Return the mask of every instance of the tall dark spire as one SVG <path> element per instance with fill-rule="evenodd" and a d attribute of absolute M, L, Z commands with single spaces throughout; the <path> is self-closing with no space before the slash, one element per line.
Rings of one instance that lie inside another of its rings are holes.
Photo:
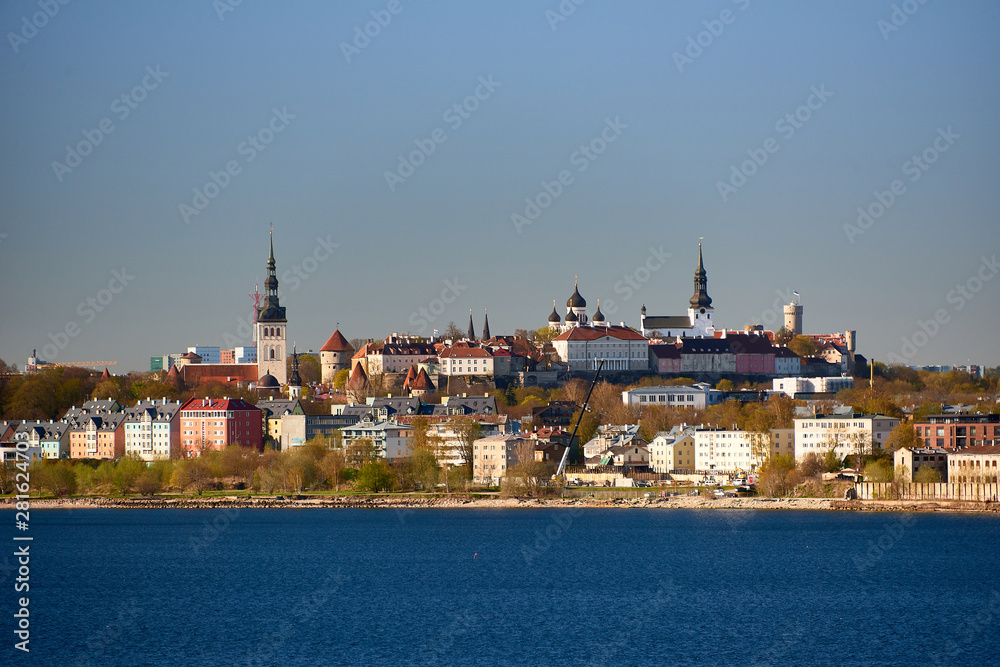
<path fill-rule="evenodd" d="M 475 334 L 473 320 L 472 310 L 470 307 L 470 313 L 468 331 L 467 336 L 468 340 L 472 341 L 476 339 Z"/>
<path fill-rule="evenodd" d="M 289 386 L 298 387 L 302 387 L 302 382 L 299 374 L 297 352 L 293 343 L 293 351 L 291 367 L 291 374 L 288 383 Z"/>
<path fill-rule="evenodd" d="M 694 293 L 689 302 L 692 308 L 706 308 L 711 307 L 712 300 L 707 293 L 707 275 L 703 265 L 702 246 L 699 242 L 699 259 L 697 268 L 694 277 Z"/>
<path fill-rule="evenodd" d="M 276 264 L 274 256 L 273 241 L 273 231 L 270 236 L 270 241 L 269 256 L 267 262 L 267 276 L 265 280 L 265 292 L 263 302 L 258 312 L 258 321 L 285 321 L 285 309 L 280 306 L 278 295 L 278 280 L 276 276 Z"/>
<path fill-rule="evenodd" d="M 491 338 L 488 319 L 488 310 L 484 309 L 484 323 L 482 331 L 482 339 L 485 341 Z"/>

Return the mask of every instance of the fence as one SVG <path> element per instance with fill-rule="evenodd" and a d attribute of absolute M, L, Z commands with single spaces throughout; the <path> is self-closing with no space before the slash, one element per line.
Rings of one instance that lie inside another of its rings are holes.
<path fill-rule="evenodd" d="M 862 482 L 854 485 L 859 499 L 908 500 L 939 500 L 996 501 L 1000 500 L 1000 484 L 994 483 L 985 484 L 974 483 L 883 483 Z"/>

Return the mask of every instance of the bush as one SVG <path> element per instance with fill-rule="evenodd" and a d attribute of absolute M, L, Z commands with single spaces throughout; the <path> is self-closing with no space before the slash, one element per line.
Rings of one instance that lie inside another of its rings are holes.
<path fill-rule="evenodd" d="M 357 474 L 356 487 L 360 490 L 371 492 L 382 492 L 391 490 L 394 480 L 394 475 L 392 470 L 385 460 L 380 459 L 363 465 Z"/>
<path fill-rule="evenodd" d="M 894 481 L 894 470 L 892 462 L 887 459 L 879 459 L 868 464 L 863 468 L 864 481 L 879 483 L 890 483 Z"/>
<path fill-rule="evenodd" d="M 942 474 L 936 469 L 926 465 L 919 468 L 913 478 L 913 481 L 917 483 L 940 483 L 942 480 Z"/>

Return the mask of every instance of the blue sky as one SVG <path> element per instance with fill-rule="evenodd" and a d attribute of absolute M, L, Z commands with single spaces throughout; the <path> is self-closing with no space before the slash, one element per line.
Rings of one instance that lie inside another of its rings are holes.
<path fill-rule="evenodd" d="M 264 276 L 268 230 L 273 223 L 282 301 L 299 350 L 318 349 L 337 325 L 349 339 L 465 324 L 472 307 L 478 330 L 486 307 L 494 333 L 543 326 L 554 298 L 562 311 L 576 275 L 591 307 L 614 300 L 609 318 L 636 326 L 643 303 L 651 314 L 683 314 L 691 293 L 699 237 L 704 237 L 705 260 L 718 326 L 773 322 L 775 300 L 800 291 L 807 333 L 857 329 L 860 352 L 877 359 L 897 358 L 915 364 L 1000 363 L 996 332 L 1000 302 L 998 207 L 1000 5 L 982 2 L 586 2 L 559 16 L 560 2 L 244 2 L 69 3 L 47 18 L 42 3 L 16 0 L 0 7 L 0 86 L 5 94 L 0 131 L 0 358 L 21 365 L 34 347 L 56 361 L 116 359 L 120 370 L 148 368 L 148 357 L 200 345 L 232 345 L 251 309 L 248 294 Z M 459 287 L 432 323 L 418 314 L 448 289 L 446 280 Z M 528 224 L 516 225 L 511 215 L 526 216 L 527 199 L 548 205 Z M 652 250 L 670 257 L 648 275 L 643 269 Z M 858 207 L 878 215 L 858 223 Z"/>

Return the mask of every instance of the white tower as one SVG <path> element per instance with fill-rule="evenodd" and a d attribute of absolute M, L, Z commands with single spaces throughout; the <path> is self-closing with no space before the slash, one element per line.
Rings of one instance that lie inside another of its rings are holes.
<path fill-rule="evenodd" d="M 286 309 L 279 304 L 278 289 L 273 248 L 273 232 L 270 242 L 270 250 L 267 266 L 267 274 L 263 304 L 257 311 L 256 335 L 258 354 L 258 375 L 262 377 L 268 374 L 274 377 L 281 386 L 287 384 L 286 347 Z"/>

